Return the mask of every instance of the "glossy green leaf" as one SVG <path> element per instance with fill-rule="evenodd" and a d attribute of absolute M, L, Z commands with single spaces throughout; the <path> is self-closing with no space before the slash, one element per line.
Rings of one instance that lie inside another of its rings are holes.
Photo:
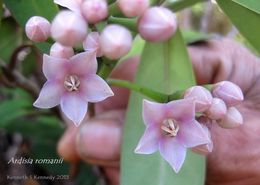
<path fill-rule="evenodd" d="M 198 3 L 204 2 L 207 0 L 166 0 L 164 4 L 164 6 L 165 6 L 176 12 L 192 6 Z"/>
<path fill-rule="evenodd" d="M 121 179 L 121 185 L 200 185 L 204 185 L 205 165 L 205 158 L 189 151 L 183 167 L 177 175 L 158 153 L 150 155 L 139 155 L 134 153 L 134 150 L 138 142 L 144 131 L 145 127 L 142 120 L 142 99 L 145 97 L 133 92 L 130 99 L 130 103 L 128 109 L 124 131 L 121 166 L 122 170 Z M 185 44 L 179 31 L 178 31 L 172 39 L 165 43 L 155 43 L 157 44 L 147 43 L 145 46 L 136 79 L 136 83 L 140 84 L 158 91 L 165 93 L 172 93 L 173 91 L 183 89 L 191 86 L 195 84 L 192 68 L 191 64 L 189 60 Z"/>
<path fill-rule="evenodd" d="M 0 127 L 4 127 L 8 125 L 11 122 L 26 115 L 26 111 L 24 109 L 27 105 L 27 103 L 23 101 L 11 100 L 8 100 L 1 102 L 0 107 L 0 116 L 1 118 Z"/>
<path fill-rule="evenodd" d="M 4 128 L 14 121 L 15 121 L 26 115 L 27 113 L 28 108 L 32 107 L 32 103 L 30 97 L 26 96 L 29 94 L 27 94 L 23 91 L 19 89 L 14 89 L 8 90 L 4 88 L 2 88 L 0 92 L 2 96 L 6 97 L 4 100 L 0 101 L 0 118 L 1 116 L 0 127 L 3 128 Z"/>
<path fill-rule="evenodd" d="M 260 41 L 259 37 L 260 29 L 260 15 L 259 13 L 260 1 L 255 1 L 229 0 L 219 0 L 217 1 L 219 5 L 225 13 L 230 19 L 240 32 L 252 45 L 260 54 Z"/>
<path fill-rule="evenodd" d="M 131 57 L 139 55 L 137 56 L 140 56 L 143 50 L 145 43 L 145 42 L 139 35 L 137 36 L 136 36 L 132 44 L 131 50 L 130 50 L 128 54 L 120 59 L 120 62 L 125 60 Z"/>
<path fill-rule="evenodd" d="M 20 38 L 21 34 L 17 28 L 17 26 L 14 20 L 10 18 L 6 19 L 4 19 L 2 20 L 2 24 L 0 28 L 0 58 L 5 61 L 8 62 L 12 54 L 15 49 L 21 42 Z"/>
<path fill-rule="evenodd" d="M 58 11 L 58 7 L 54 4 L 53 0 L 3 0 L 8 9 L 10 10 L 13 16 L 17 21 L 18 23 L 24 27 L 28 19 L 33 16 L 42 16 L 48 19 L 48 20 L 52 20 L 55 15 Z"/>
<path fill-rule="evenodd" d="M 213 35 L 209 34 L 205 34 L 205 33 L 198 32 L 187 30 L 182 30 L 182 32 L 183 38 L 186 44 L 194 44 L 194 43 L 206 41 L 213 38 Z"/>
<path fill-rule="evenodd" d="M 3 4 L 2 0 L 0 0 L 0 26 L 1 28 L 1 23 L 3 15 Z"/>
<path fill-rule="evenodd" d="M 52 45 L 52 43 L 44 42 L 40 43 L 35 43 L 35 46 L 43 53 L 49 54 L 50 49 Z"/>
<path fill-rule="evenodd" d="M 251 10 L 256 12 L 256 13 L 260 14 L 260 5 L 259 1 L 253 0 L 231 0 Z"/>

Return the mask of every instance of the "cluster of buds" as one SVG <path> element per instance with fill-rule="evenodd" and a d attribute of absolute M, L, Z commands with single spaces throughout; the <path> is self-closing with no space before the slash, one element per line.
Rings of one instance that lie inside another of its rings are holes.
<path fill-rule="evenodd" d="M 162 156 L 171 166 L 175 172 L 179 172 L 184 162 L 187 148 L 191 148 L 195 152 L 202 154 L 206 154 L 212 151 L 213 145 L 209 128 L 209 124 L 215 122 L 224 128 L 233 128 L 243 124 L 243 119 L 241 114 L 234 106 L 243 101 L 243 94 L 240 88 L 232 82 L 224 81 L 213 85 L 212 92 L 201 86 L 194 86 L 185 91 L 183 99 L 178 100 L 167 103 L 157 103 L 144 100 L 143 103 L 143 118 L 146 128 L 145 132 L 139 142 L 135 150 L 136 153 L 143 154 L 150 154 L 159 150 Z"/>
<path fill-rule="evenodd" d="M 211 92 L 205 88 L 201 86 L 196 86 L 192 87 L 185 91 L 184 98 L 194 98 L 196 102 L 196 112 L 202 116 L 207 118 L 211 120 L 211 122 L 216 122 L 220 126 L 224 128 L 235 128 L 243 123 L 243 119 L 239 111 L 234 107 L 242 102 L 244 98 L 242 91 L 239 86 L 229 81 L 223 81 L 213 85 Z"/>
<path fill-rule="evenodd" d="M 185 91 L 184 98 L 193 98 L 195 101 L 195 110 L 197 114 L 197 120 L 203 125 L 204 129 L 208 129 L 213 124 L 218 124 L 220 127 L 228 129 L 235 128 L 243 124 L 243 118 L 240 112 L 235 106 L 239 104 L 243 101 L 244 97 L 242 91 L 239 86 L 229 81 L 223 81 L 218 83 L 217 83 L 212 86 L 211 92 L 205 88 L 201 86 L 196 86 L 192 87 Z M 193 149 L 195 151 L 202 154 L 206 154 L 212 151 L 213 147 L 212 142 L 206 145 L 202 145 Z"/>
<path fill-rule="evenodd" d="M 69 56 L 73 47 L 83 44 L 85 50 L 96 50 L 98 57 L 105 56 L 112 60 L 118 59 L 126 55 L 131 48 L 132 42 L 132 34 L 128 29 L 120 25 L 115 24 L 111 25 L 107 24 L 107 26 L 102 30 L 97 31 L 92 29 L 99 23 L 102 22 L 106 23 L 109 18 L 108 5 L 107 0 L 54 0 L 54 3 L 67 8 L 67 10 L 63 10 L 58 13 L 52 21 L 51 23 L 45 18 L 38 16 L 31 17 L 26 24 L 26 33 L 29 39 L 35 42 L 41 42 L 45 41 L 51 36 L 60 46 L 55 48 L 55 56 L 57 56 L 58 49 L 60 49 L 61 56 Z M 138 21 L 136 26 L 142 38 L 151 42 L 158 42 L 165 41 L 171 37 L 175 33 L 177 25 L 175 14 L 166 8 L 157 6 L 150 7 L 150 0 L 131 0 L 133 1 L 122 0 L 116 1 L 117 6 L 124 16 L 129 17 L 137 17 Z M 67 48 L 71 46 L 71 50 Z"/>

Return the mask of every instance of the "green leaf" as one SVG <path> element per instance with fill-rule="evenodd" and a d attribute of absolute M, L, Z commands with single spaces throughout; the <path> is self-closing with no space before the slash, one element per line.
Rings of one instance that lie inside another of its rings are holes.
<path fill-rule="evenodd" d="M 252 45 L 260 54 L 260 41 L 259 37 L 260 29 L 260 15 L 259 13 L 260 1 L 252 1 L 234 0 L 230 1 L 224 0 L 219 0 L 217 1 L 219 5 L 225 13 L 230 19 L 240 32 Z"/>
<path fill-rule="evenodd" d="M 256 12 L 256 13 L 260 14 L 260 3 L 255 0 L 231 0 L 233 1 L 243 6 L 244 6 L 244 7 Z"/>
<path fill-rule="evenodd" d="M 198 32 L 187 30 L 182 30 L 182 32 L 183 38 L 186 44 L 194 44 L 194 43 L 206 41 L 213 38 L 213 35 L 209 34 L 205 34 L 205 33 Z"/>
<path fill-rule="evenodd" d="M 0 127 L 4 127 L 8 125 L 11 122 L 18 119 L 19 118 L 26 115 L 26 111 L 24 109 L 25 103 L 20 101 L 12 100 L 10 101 L 5 101 L 0 104 L 0 116 L 1 118 Z"/>
<path fill-rule="evenodd" d="M 21 41 L 21 39 L 19 39 L 20 34 L 17 28 L 17 26 L 14 20 L 10 18 L 6 19 L 4 19 L 2 20 L 2 24 L 0 28 L 0 58 L 5 61 L 8 62 L 13 52 L 18 45 Z"/>
<path fill-rule="evenodd" d="M 136 36 L 132 44 L 131 50 L 130 50 L 128 54 L 120 59 L 120 62 L 125 60 L 129 58 L 134 56 L 138 56 L 138 55 L 140 56 L 143 50 L 145 43 L 145 42 L 139 35 L 137 36 Z"/>
<path fill-rule="evenodd" d="M 31 109 L 32 108 L 32 100 L 30 96 L 24 90 L 17 88 L 14 89 L 10 89 L 2 87 L 0 90 L 1 97 L 4 99 L 0 102 L 0 115 L 1 119 L 0 124 L 0 128 L 6 128 L 10 126 L 13 122 L 17 122 L 19 119 L 18 123 L 23 120 L 20 120 L 21 118 L 26 116 Z"/>
<path fill-rule="evenodd" d="M 43 53 L 47 53 L 48 54 L 52 45 L 52 43 L 44 42 L 40 43 L 34 43 L 35 46 Z"/>
<path fill-rule="evenodd" d="M 53 0 L 4 0 L 4 2 L 7 7 L 11 12 L 13 16 L 17 21 L 20 25 L 24 27 L 28 19 L 33 16 L 42 16 L 46 18 L 51 21 L 55 15 L 58 11 L 58 7 L 54 4 Z"/>
<path fill-rule="evenodd" d="M 100 184 L 98 182 L 98 178 L 93 169 L 93 168 L 85 163 L 81 163 L 79 167 L 79 172 L 76 179 L 75 180 L 75 185 L 96 185 Z"/>
<path fill-rule="evenodd" d="M 166 0 L 165 4 L 164 2 L 164 6 L 165 6 L 176 12 L 192 6 L 198 3 L 204 2 L 207 0 Z"/>
<path fill-rule="evenodd" d="M 142 101 L 145 97 L 133 92 L 130 99 L 130 102 L 126 118 L 126 122 L 124 130 L 121 167 L 122 167 L 121 185 L 200 185 L 204 185 L 205 163 L 205 158 L 189 151 L 188 151 L 186 160 L 180 172 L 177 175 L 168 164 L 163 159 L 158 153 L 150 155 L 139 155 L 134 153 L 134 150 L 145 129 L 142 118 Z M 144 49 L 136 79 L 136 83 L 163 93 L 171 93 L 174 91 L 187 88 L 195 84 L 192 68 L 187 52 L 185 44 L 179 31 L 178 31 L 172 39 L 164 43 L 147 43 Z"/>
<path fill-rule="evenodd" d="M 3 4 L 2 0 L 0 0 L 0 26 L 1 28 L 1 23 L 3 15 Z"/>

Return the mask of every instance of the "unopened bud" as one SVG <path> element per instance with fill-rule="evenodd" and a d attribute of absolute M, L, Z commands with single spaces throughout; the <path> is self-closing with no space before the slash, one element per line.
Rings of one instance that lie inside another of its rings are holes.
<path fill-rule="evenodd" d="M 72 57 L 73 55 L 74 57 L 74 51 L 72 47 L 64 46 L 59 43 L 55 42 L 57 43 L 54 43 L 50 49 L 50 56 L 61 58 L 65 58 L 68 59 Z"/>
<path fill-rule="evenodd" d="M 243 118 L 240 112 L 234 107 L 229 107 L 231 108 L 228 108 L 226 115 L 222 120 L 218 122 L 219 126 L 223 127 L 224 128 L 235 128 L 243 124 Z"/>
<path fill-rule="evenodd" d="M 142 15 L 145 10 L 149 8 L 150 2 L 149 0 L 130 0 L 132 1 L 126 0 L 118 0 L 118 5 L 123 14 L 128 17 L 133 17 Z"/>
<path fill-rule="evenodd" d="M 229 106 L 233 106 L 239 104 L 242 100 L 243 102 L 244 97 L 242 91 L 239 86 L 229 81 L 223 81 L 214 85 L 213 88 L 212 92 L 213 96 L 221 99 Z"/>
<path fill-rule="evenodd" d="M 64 10 L 57 14 L 52 23 L 51 32 L 51 34 L 54 40 L 66 46 L 74 46 L 77 44 L 82 43 L 85 38 L 87 34 L 87 24 L 84 19 L 83 17 L 76 13 L 68 10 Z"/>
<path fill-rule="evenodd" d="M 227 108 L 225 102 L 221 99 L 217 98 L 213 98 L 212 103 L 209 109 L 206 111 L 206 115 L 210 118 L 214 120 L 218 120 L 224 118 L 224 117 L 227 112 Z"/>
<path fill-rule="evenodd" d="M 82 14 L 89 23 L 97 23 L 101 21 L 107 17 L 108 15 L 108 6 L 106 1 L 104 0 L 86 0 L 82 3 L 81 8 L 81 12 Z"/>
<path fill-rule="evenodd" d="M 103 53 L 107 58 L 112 59 L 118 59 L 122 57 L 128 53 L 130 51 L 132 43 L 132 36 L 129 30 L 126 29 L 126 28 L 119 25 L 108 25 L 103 31 L 100 38 L 101 48 Z"/>
<path fill-rule="evenodd" d="M 186 90 L 184 94 L 184 98 L 193 98 L 195 101 L 195 108 L 196 112 L 203 112 L 207 110 L 211 106 L 212 100 L 213 99 L 211 93 L 205 88 L 201 86 L 195 86 Z"/>
<path fill-rule="evenodd" d="M 148 41 L 153 42 L 159 42 L 168 40 L 175 32 L 177 27 L 177 23 L 175 14 L 170 11 L 169 9 L 162 7 L 154 7 L 147 9 L 143 14 L 138 21 L 138 29 L 141 36 L 143 38 Z"/>
<path fill-rule="evenodd" d="M 97 57 L 101 57 L 103 55 L 102 52 L 100 45 L 100 36 L 98 32 L 93 32 L 89 33 L 87 37 L 84 41 L 83 43 L 83 47 L 85 51 L 95 51 L 97 56 Z"/>
<path fill-rule="evenodd" d="M 50 35 L 50 30 L 51 26 L 49 21 L 46 19 L 42 17 L 38 16 L 32 16 L 27 22 L 25 28 L 26 34 L 29 39 L 35 42 L 42 42 L 47 40 Z"/>

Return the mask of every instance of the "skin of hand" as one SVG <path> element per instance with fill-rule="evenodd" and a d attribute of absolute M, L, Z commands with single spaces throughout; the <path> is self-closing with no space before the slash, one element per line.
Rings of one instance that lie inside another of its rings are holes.
<path fill-rule="evenodd" d="M 212 40 L 208 42 L 199 44 L 193 46 L 189 46 L 189 51 L 198 85 L 213 83 L 225 80 L 232 81 L 241 87 L 245 96 L 244 102 L 237 107 L 243 115 L 244 119 L 244 124 L 236 129 L 225 129 L 221 128 L 216 125 L 212 126 L 211 131 L 214 148 L 211 154 L 207 155 L 207 172 L 206 185 L 260 185 L 260 147 L 258 147 L 260 140 L 260 60 L 249 51 L 242 46 L 228 39 L 221 39 L 219 40 Z M 122 133 L 122 129 L 124 121 L 124 112 L 128 102 L 129 90 L 113 87 L 115 96 L 103 102 L 96 105 L 96 111 L 99 116 L 88 120 L 79 127 L 69 126 L 58 144 L 58 153 L 66 160 L 71 161 L 75 161 L 80 159 L 92 164 L 101 165 L 111 185 L 119 185 L 119 172 L 120 149 Z M 139 58 L 135 57 L 130 59 L 122 64 L 113 72 L 112 77 L 128 80 L 133 80 L 138 63 Z"/>

